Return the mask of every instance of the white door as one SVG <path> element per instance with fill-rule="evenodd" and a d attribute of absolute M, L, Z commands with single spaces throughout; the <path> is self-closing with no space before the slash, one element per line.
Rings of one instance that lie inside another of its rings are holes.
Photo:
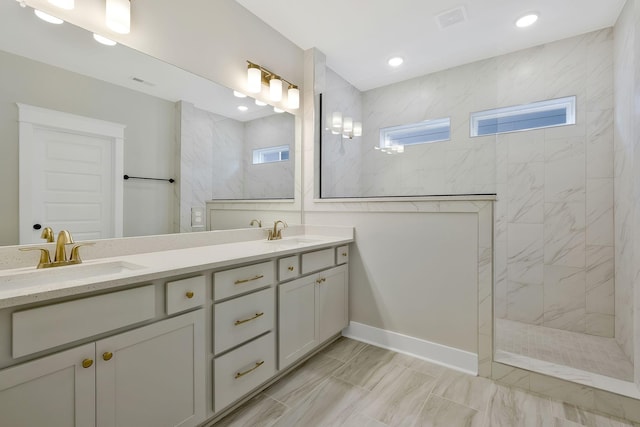
<path fill-rule="evenodd" d="M 89 240 L 122 236 L 122 141 L 124 126 L 85 117 L 19 104 L 20 114 L 20 244 L 40 242 L 40 229 L 49 226 L 56 232 L 63 229 L 70 231 L 76 240 Z"/>
<path fill-rule="evenodd" d="M 96 346 L 92 343 L 0 371 L 0 426 L 26 427 L 31 426 L 63 427 L 74 426 L 93 426 L 95 422 L 95 364 L 93 360 Z"/>

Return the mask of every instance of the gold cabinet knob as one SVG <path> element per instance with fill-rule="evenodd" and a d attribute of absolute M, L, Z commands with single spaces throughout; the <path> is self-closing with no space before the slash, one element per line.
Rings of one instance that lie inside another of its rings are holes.
<path fill-rule="evenodd" d="M 111 352 L 106 352 L 102 354 L 103 360 L 108 361 L 112 359 L 113 355 Z"/>
<path fill-rule="evenodd" d="M 346 257 L 347 255 L 346 251 L 345 253 L 344 251 L 342 254 L 343 257 Z"/>
<path fill-rule="evenodd" d="M 194 297 L 194 292 L 190 291 L 186 292 L 186 296 L 189 300 L 190 299 Z"/>
<path fill-rule="evenodd" d="M 82 367 L 84 368 L 88 368 L 92 366 L 93 364 L 93 360 L 89 358 L 82 360 Z"/>
<path fill-rule="evenodd" d="M 289 266 L 288 269 L 290 271 L 294 271 L 294 267 L 293 266 Z"/>

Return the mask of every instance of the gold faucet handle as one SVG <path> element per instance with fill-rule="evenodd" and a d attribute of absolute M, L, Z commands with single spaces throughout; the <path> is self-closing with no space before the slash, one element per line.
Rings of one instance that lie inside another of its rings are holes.
<path fill-rule="evenodd" d="M 41 234 L 41 238 L 46 240 L 47 243 L 53 243 L 54 241 L 54 233 L 52 228 L 50 227 L 45 227 L 42 232 Z"/>
<path fill-rule="evenodd" d="M 39 250 L 40 252 L 41 250 L 39 264 L 38 262 L 37 268 L 43 268 L 51 263 L 50 253 L 48 249 L 44 248 L 30 247 L 26 247 L 28 248 L 19 248 L 20 251 L 34 251 Z"/>
<path fill-rule="evenodd" d="M 79 248 L 83 246 L 91 246 L 96 244 L 93 242 L 87 242 L 85 243 L 79 243 L 72 247 L 69 261 L 75 263 L 82 263 L 82 260 L 80 256 Z"/>

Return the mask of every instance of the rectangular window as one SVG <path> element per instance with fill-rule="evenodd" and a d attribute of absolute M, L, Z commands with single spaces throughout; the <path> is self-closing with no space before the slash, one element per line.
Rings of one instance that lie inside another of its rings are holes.
<path fill-rule="evenodd" d="M 470 137 L 512 132 L 576 124 L 576 97 L 572 96 L 522 105 L 488 110 L 470 114 Z"/>
<path fill-rule="evenodd" d="M 270 147 L 258 149 L 253 150 L 253 164 L 260 164 L 276 162 L 285 161 L 289 160 L 289 148 L 288 144 L 283 146 Z"/>
<path fill-rule="evenodd" d="M 389 127 L 380 129 L 380 146 L 378 148 L 383 150 L 404 151 L 404 146 L 422 144 L 450 140 L 450 118 L 429 120 L 411 124 Z"/>

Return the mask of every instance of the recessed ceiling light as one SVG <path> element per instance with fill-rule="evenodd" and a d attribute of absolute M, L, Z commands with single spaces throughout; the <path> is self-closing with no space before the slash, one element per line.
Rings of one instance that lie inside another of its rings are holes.
<path fill-rule="evenodd" d="M 538 14 L 532 13 L 523 16 L 519 18 L 516 22 L 516 26 L 520 28 L 524 28 L 529 26 L 535 23 L 538 19 Z"/>
<path fill-rule="evenodd" d="M 35 9 L 34 12 L 37 17 L 47 22 L 54 24 L 61 24 L 64 22 L 63 20 L 45 13 L 39 10 Z"/>
<path fill-rule="evenodd" d="M 388 60 L 388 64 L 393 67 L 397 67 L 401 65 L 404 61 L 403 58 L 399 57 L 394 57 Z"/>
<path fill-rule="evenodd" d="M 94 33 L 93 36 L 94 40 L 104 45 L 111 46 L 115 46 L 117 43 L 114 41 L 98 34 Z"/>
<path fill-rule="evenodd" d="M 236 107 L 239 109 L 237 110 L 243 111 L 243 112 L 248 110 L 248 107 L 243 105 Z"/>
<path fill-rule="evenodd" d="M 258 106 L 265 106 L 268 104 L 265 102 L 261 101 L 257 99 L 255 99 L 255 104 Z"/>
<path fill-rule="evenodd" d="M 233 91 L 234 96 L 240 98 L 244 98 L 248 96 L 238 91 L 233 90 L 235 91 Z"/>
<path fill-rule="evenodd" d="M 277 107 L 274 107 L 273 109 L 275 113 L 284 113 L 285 110 L 281 109 Z"/>

